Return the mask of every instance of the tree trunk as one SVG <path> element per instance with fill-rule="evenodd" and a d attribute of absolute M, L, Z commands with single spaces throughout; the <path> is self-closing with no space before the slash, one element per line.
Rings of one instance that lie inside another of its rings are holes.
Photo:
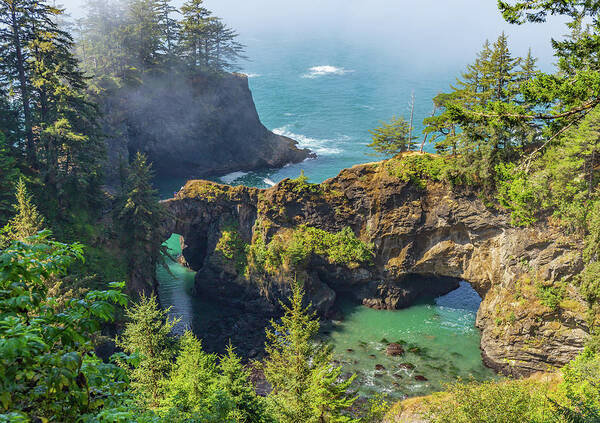
<path fill-rule="evenodd" d="M 29 100 L 29 94 L 27 85 L 27 81 L 25 73 L 25 61 L 23 56 L 20 35 L 18 22 L 17 21 L 14 3 L 11 6 L 11 24 L 12 28 L 13 42 L 17 58 L 16 64 L 17 68 L 23 107 L 23 114 L 25 122 L 26 144 L 27 161 L 34 167 L 36 161 L 35 148 L 32 126 L 31 114 Z"/>

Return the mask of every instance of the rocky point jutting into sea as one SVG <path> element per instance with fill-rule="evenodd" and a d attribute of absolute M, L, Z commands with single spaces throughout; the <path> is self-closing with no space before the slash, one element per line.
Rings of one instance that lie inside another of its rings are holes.
<path fill-rule="evenodd" d="M 182 236 L 183 257 L 190 268 L 197 271 L 195 285 L 196 295 L 212 298 L 241 309 L 249 316 L 269 317 L 277 314 L 278 301 L 289 293 L 289 282 L 295 278 L 303 281 L 309 299 L 322 316 L 335 315 L 335 299 L 338 294 L 348 294 L 369 307 L 380 309 L 406 308 L 423 296 L 444 294 L 456 288 L 460 279 L 469 282 L 483 298 L 475 323 L 482 332 L 481 349 L 485 364 L 506 374 L 523 375 L 564 365 L 582 350 L 589 331 L 585 317 L 587 306 L 570 280 L 581 270 L 581 245 L 577 239 L 566 236 L 546 222 L 528 228 L 512 227 L 506 214 L 488 207 L 473 193 L 467 190 L 429 181 L 423 185 L 398 178 L 389 171 L 385 162 L 356 165 L 319 185 L 287 179 L 267 190 L 241 186 L 233 187 L 200 180 L 190 181 L 172 199 L 163 201 L 171 216 L 164 223 L 165 238 L 174 232 Z M 350 228 L 360 241 L 371 248 L 374 254 L 372 260 L 341 264 L 319 253 L 312 254 L 302 266 L 280 268 L 269 272 L 260 272 L 247 263 L 247 250 L 257 245 L 268 245 L 274 240 L 284 247 L 299 228 L 317 228 L 331 234 Z M 539 296 L 540 287 L 563 281 L 568 293 L 556 308 L 544 305 Z M 259 331 L 249 319 L 243 329 L 249 333 Z M 222 248 L 226 231 L 231 248 L 226 251 Z"/>
<path fill-rule="evenodd" d="M 159 177 L 173 177 L 188 178 L 224 174 L 238 170 L 245 171 L 280 167 L 290 163 L 296 163 L 314 155 L 309 150 L 297 148 L 295 140 L 272 133 L 261 123 L 249 88 L 247 75 L 232 73 L 199 73 L 192 77 L 165 75 L 145 76 L 141 82 L 128 88 L 105 87 L 103 96 L 99 100 L 105 116 L 104 121 L 105 132 L 110 135 L 106 140 L 108 157 L 105 168 L 108 184 L 118 185 L 119 169 L 138 151 L 147 155 Z"/>

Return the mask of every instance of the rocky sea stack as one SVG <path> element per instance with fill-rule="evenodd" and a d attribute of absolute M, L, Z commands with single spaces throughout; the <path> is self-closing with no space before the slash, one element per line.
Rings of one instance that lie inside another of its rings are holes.
<path fill-rule="evenodd" d="M 101 105 L 106 117 L 104 122 L 107 133 L 112 135 L 107 139 L 108 164 L 106 171 L 109 182 L 117 180 L 119 163 L 127 163 L 129 157 L 139 151 L 146 154 L 160 177 L 196 178 L 233 172 L 282 167 L 286 164 L 301 162 L 312 154 L 309 150 L 297 148 L 295 140 L 270 132 L 260 121 L 252 96 L 246 75 L 223 73 L 216 74 L 200 73 L 191 78 L 169 75 L 146 76 L 140 84 L 130 88 L 107 89 Z"/>

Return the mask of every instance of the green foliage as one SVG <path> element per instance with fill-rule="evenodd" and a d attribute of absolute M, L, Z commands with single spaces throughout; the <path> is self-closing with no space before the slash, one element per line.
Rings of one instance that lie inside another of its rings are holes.
<path fill-rule="evenodd" d="M 283 266 L 300 269 L 308 265 L 310 258 L 314 255 L 319 255 L 324 257 L 332 264 L 351 266 L 371 263 L 373 258 L 373 247 L 359 240 L 349 227 L 335 233 L 331 233 L 318 228 L 302 225 L 293 231 L 289 237 L 276 236 L 267 245 L 260 236 L 249 248 L 248 262 L 259 270 L 268 273 L 276 273 Z"/>
<path fill-rule="evenodd" d="M 0 226 L 4 225 L 12 214 L 12 206 L 14 195 L 15 186 L 18 179 L 19 172 L 16 166 L 16 160 L 10 153 L 6 138 L 0 129 Z M 0 109 L 0 115 L 2 112 Z"/>
<path fill-rule="evenodd" d="M 131 411 L 130 418 L 135 414 L 135 408 L 126 389 L 127 377 L 117 366 L 102 362 L 94 356 L 93 335 L 99 331 L 102 322 L 111 321 L 116 310 L 115 305 L 124 305 L 128 299 L 121 292 L 122 284 L 111 284 L 111 289 L 104 291 L 89 291 L 81 298 L 62 298 L 53 296 L 47 285 L 49 281 L 64 274 L 73 261 L 83 258 L 82 246 L 78 244 L 67 245 L 49 240 L 50 234 L 46 231 L 24 242 L 16 241 L 0 252 L 0 421 L 48 421 L 60 416 L 62 421 L 91 421 L 99 416 L 119 416 L 123 407 Z"/>
<path fill-rule="evenodd" d="M 361 423 L 378 423 L 382 422 L 384 418 L 389 411 L 391 407 L 391 405 L 384 394 L 376 394 L 368 400 L 366 413 L 361 418 Z"/>
<path fill-rule="evenodd" d="M 292 191 L 299 194 L 323 194 L 323 189 L 321 184 L 316 184 L 310 183 L 305 175 L 304 170 L 301 170 L 300 174 L 297 178 L 289 180 L 293 186 Z"/>
<path fill-rule="evenodd" d="M 240 358 L 236 355 L 233 347 L 230 343 L 227 347 L 226 354 L 220 357 L 218 368 L 219 376 L 216 381 L 216 389 L 226 395 L 229 400 L 229 409 L 226 415 L 226 419 L 236 423 L 265 423 L 273 421 L 267 412 L 264 399 L 257 395 L 250 380 L 250 373 L 243 365 Z"/>
<path fill-rule="evenodd" d="M 174 356 L 174 341 L 170 333 L 177 320 L 167 318 L 168 309 L 164 310 L 159 307 L 156 297 L 152 295 L 148 297 L 142 294 L 140 300 L 127 309 L 127 317 L 129 321 L 122 333 L 117 339 L 117 345 L 127 353 L 139 355 L 139 360 L 134 367 L 126 363 L 120 363 L 127 370 L 131 380 L 131 386 L 141 404 L 156 407 L 163 396 L 161 382 L 169 372 L 171 368 L 171 361 Z"/>
<path fill-rule="evenodd" d="M 271 328 L 266 330 L 267 340 L 265 348 L 267 356 L 262 365 L 266 379 L 274 389 L 268 397 L 269 405 L 279 423 L 289 423 L 350 422 L 357 421 L 345 412 L 354 402 L 356 398 L 348 391 L 355 376 L 344 381 L 341 377 L 341 368 L 332 364 L 333 359 L 330 347 L 313 340 L 320 327 L 315 315 L 302 306 L 304 292 L 298 285 L 294 284 L 289 306 L 282 304 L 284 312 L 281 323 L 271 322 Z"/>
<path fill-rule="evenodd" d="M 448 173 L 450 166 L 450 161 L 443 157 L 429 154 L 413 154 L 411 155 L 402 155 L 386 161 L 384 165 L 389 173 L 405 182 L 410 181 L 420 187 L 425 189 L 427 180 L 434 181 L 452 180 Z"/>
<path fill-rule="evenodd" d="M 165 397 L 161 404 L 164 410 L 182 420 L 189 419 L 197 419 L 197 421 L 218 421 L 218 417 L 224 417 L 224 398 L 216 391 L 215 386 L 217 375 L 217 359 L 214 355 L 205 353 L 202 348 L 201 342 L 188 330 L 180 340 L 180 350 L 172 371 L 164 384 Z"/>
<path fill-rule="evenodd" d="M 372 142 L 367 146 L 372 148 L 378 153 L 386 155 L 395 155 L 403 152 L 412 150 L 414 137 L 411 138 L 409 134 L 410 127 L 408 122 L 402 118 L 392 117 L 391 122 L 381 122 L 382 125 L 370 131 L 372 135 Z"/>
<path fill-rule="evenodd" d="M 580 275 L 580 290 L 583 295 L 590 305 L 594 305 L 600 298 L 600 261 L 595 261 L 586 265 L 586 266 Z"/>
<path fill-rule="evenodd" d="M 242 239 L 239 233 L 239 228 L 233 224 L 226 224 L 221 232 L 221 236 L 215 248 L 215 252 L 220 252 L 226 259 L 234 261 L 237 272 L 241 274 L 245 272 L 247 264 L 247 258 L 249 247 L 247 243 Z"/>
<path fill-rule="evenodd" d="M 427 419 L 433 423 L 544 423 L 552 421 L 552 412 L 550 404 L 546 396 L 547 388 L 536 383 L 519 381 L 506 380 L 501 382 L 465 383 L 456 383 L 448 387 L 448 393 L 434 395 L 433 399 L 427 402 Z"/>
<path fill-rule="evenodd" d="M 31 195 L 27 191 L 23 178 L 20 178 L 16 186 L 16 202 L 13 206 L 16 214 L 3 229 L 1 236 L 4 242 L 9 242 L 15 240 L 24 241 L 39 232 L 44 226 L 44 219 L 38 211 L 36 206 L 32 201 Z"/>
<path fill-rule="evenodd" d="M 158 195 L 152 184 L 153 174 L 151 166 L 144 155 L 138 153 L 130 166 L 126 186 L 126 191 L 117 212 L 117 217 L 121 230 L 124 235 L 123 240 L 124 247 L 128 253 L 129 268 L 131 272 L 146 269 L 144 279 L 147 284 L 153 285 L 154 270 L 162 258 L 160 253 L 162 241 L 160 227 L 165 211 L 158 202 Z"/>
<path fill-rule="evenodd" d="M 536 294 L 542 304 L 547 307 L 555 311 L 559 308 L 560 303 L 564 298 L 565 294 L 565 290 L 563 286 L 557 285 L 545 285 L 539 282 L 536 286 Z"/>
<path fill-rule="evenodd" d="M 103 0 L 94 0 L 87 3 L 87 16 L 81 20 L 77 40 L 77 52 L 83 63 L 84 69 L 97 78 L 97 82 L 106 77 L 115 77 L 129 85 L 137 85 L 144 82 L 145 73 L 170 72 L 184 72 L 194 74 L 199 71 L 208 72 L 234 71 L 238 68 L 237 63 L 243 58 L 244 47 L 237 39 L 237 33 L 226 25 L 208 9 L 204 5 L 202 0 L 190 0 L 183 3 L 179 9 L 173 6 L 171 0 L 128 0 L 124 2 L 115 2 Z"/>
<path fill-rule="evenodd" d="M 561 398 L 555 401 L 557 408 L 557 414 L 567 421 L 572 422 L 595 422 L 600 421 L 600 355 L 587 347 L 578 357 L 569 363 L 562 369 L 563 381 L 560 385 L 559 392 L 564 396 L 564 400 Z"/>
<path fill-rule="evenodd" d="M 501 163 L 496 166 L 496 184 L 497 192 L 496 197 L 501 206 L 505 207 L 511 211 L 511 224 L 518 226 L 527 226 L 532 224 L 536 221 L 535 212 L 538 208 L 539 202 L 537 196 L 537 190 L 523 171 L 519 171 L 513 163 Z"/>

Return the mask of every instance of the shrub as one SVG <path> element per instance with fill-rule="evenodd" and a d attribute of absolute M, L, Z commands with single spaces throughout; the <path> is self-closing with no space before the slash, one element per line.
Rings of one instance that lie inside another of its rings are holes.
<path fill-rule="evenodd" d="M 397 177 L 405 182 L 411 181 L 421 188 L 425 188 L 426 180 L 439 181 L 446 179 L 449 166 L 443 157 L 429 154 L 412 154 L 410 155 L 399 156 L 385 162 L 385 166 L 389 174 Z"/>
<path fill-rule="evenodd" d="M 374 255 L 372 251 L 373 247 L 359 240 L 351 229 L 347 227 L 337 233 L 331 233 L 318 228 L 303 225 L 293 231 L 290 236 L 285 237 L 281 235 L 275 237 L 266 245 L 261 237 L 255 241 L 249 250 L 249 260 L 257 269 L 266 273 L 275 273 L 283 265 L 298 269 L 307 265 L 311 255 L 319 255 L 324 257 L 332 264 L 351 266 L 371 263 Z"/>
<path fill-rule="evenodd" d="M 557 310 L 561 301 L 563 300 L 565 293 L 564 287 L 555 285 L 546 285 L 539 283 L 536 286 L 536 295 L 540 300 L 543 305 L 553 310 Z"/>
<path fill-rule="evenodd" d="M 536 382 L 513 380 L 508 380 L 500 382 L 491 381 L 487 382 L 458 383 L 448 386 L 448 394 L 438 394 L 426 402 L 426 415 L 432 423 L 539 423 L 551 421 L 552 412 L 551 405 L 546 396 L 547 386 Z"/>
<path fill-rule="evenodd" d="M 233 224 L 228 224 L 221 230 L 221 236 L 215 248 L 215 252 L 220 252 L 226 259 L 234 261 L 236 269 L 240 274 L 244 273 L 247 265 L 248 245 L 241 237 L 239 234 L 238 228 Z"/>

